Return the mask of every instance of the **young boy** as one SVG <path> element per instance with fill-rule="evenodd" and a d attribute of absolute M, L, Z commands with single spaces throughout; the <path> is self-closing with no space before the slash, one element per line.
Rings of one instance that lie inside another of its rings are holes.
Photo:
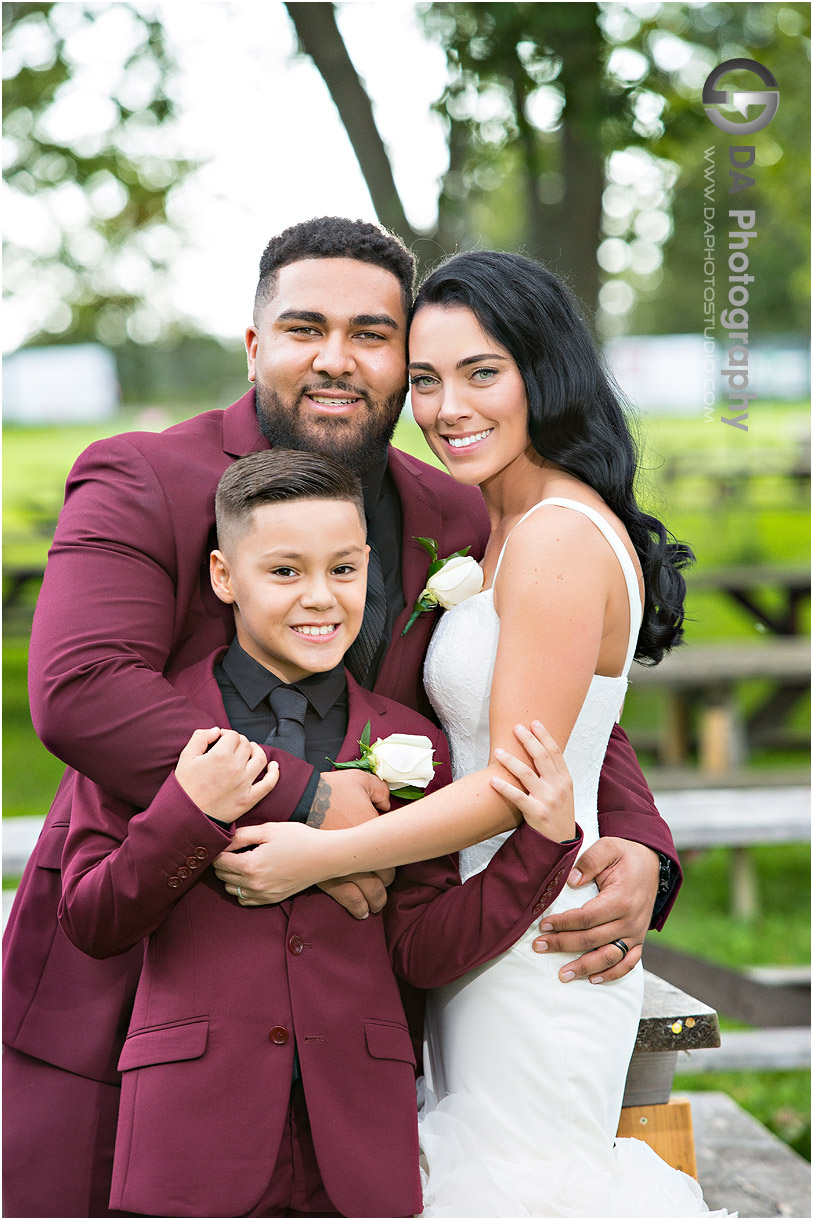
<path fill-rule="evenodd" d="M 216 502 L 219 549 L 211 553 L 210 576 L 217 597 L 235 607 L 236 637 L 230 647 L 173 676 L 175 688 L 211 714 L 216 727 L 197 730 L 153 802 L 142 812 L 79 776 L 64 855 L 60 923 L 75 946 L 94 957 L 114 956 L 148 938 L 130 1029 L 118 1064 L 123 1080 L 110 1206 L 134 1214 L 169 1216 L 253 1215 L 407 1216 L 421 1211 L 413 1049 L 393 970 L 421 987 L 445 984 L 503 952 L 546 906 L 580 847 L 553 844 L 523 823 L 498 854 L 499 862 L 462 886 L 452 857 L 403 868 L 382 917 L 354 918 L 314 887 L 278 905 L 247 907 L 227 892 L 208 865 L 230 844 L 234 823 L 256 820 L 255 804 L 274 787 L 279 772 L 257 742 L 274 742 L 323 770 L 358 757 L 358 741 L 369 721 L 372 741 L 394 732 L 427 736 L 438 764 L 428 790 L 451 781 L 446 743 L 439 729 L 415 711 L 361 688 L 343 668 L 342 657 L 360 629 L 365 601 L 367 550 L 360 486 L 356 476 L 324 456 L 275 449 L 250 454 L 230 466 L 219 483 Z"/>
<path fill-rule="evenodd" d="M 354 920 L 323 892 L 314 888 L 281 905 L 247 909 L 226 892 L 208 865 L 230 842 L 232 825 L 275 785 L 278 771 L 259 745 L 273 728 L 280 745 L 327 771 L 332 762 L 358 758 L 358 740 L 369 720 L 372 740 L 394 732 L 427 735 L 435 748 L 434 787 L 451 781 L 443 734 L 419 714 L 359 687 L 343 668 L 342 657 L 360 629 L 365 601 L 367 552 L 361 490 L 356 476 L 326 457 L 273 449 L 238 460 L 226 471 L 217 492 L 218 549 L 211 556 L 211 581 L 220 600 L 234 604 L 237 634 L 231 648 L 179 674 L 175 682 L 223 726 L 225 704 L 232 722 L 256 739 L 220 727 L 196 731 L 154 802 L 141 813 L 82 780 L 63 860 L 62 926 L 77 947 L 97 958 L 117 954 L 149 936 L 130 1030 L 119 1065 L 123 1078 L 111 1207 L 141 1214 L 168 1216 L 316 1214 L 409 1215 L 421 1211 L 413 1052 L 380 916 Z M 280 695 L 296 706 L 270 712 Z"/>

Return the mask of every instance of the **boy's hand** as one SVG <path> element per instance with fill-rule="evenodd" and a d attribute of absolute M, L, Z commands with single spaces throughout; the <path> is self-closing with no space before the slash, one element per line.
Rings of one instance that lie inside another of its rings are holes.
<path fill-rule="evenodd" d="M 231 729 L 215 728 L 195 730 L 180 756 L 175 771 L 176 780 L 189 797 L 206 815 L 225 823 L 233 823 L 275 788 L 279 778 L 279 768 L 276 762 L 268 762 L 262 747 Z"/>
<path fill-rule="evenodd" d="M 514 727 L 515 735 L 532 761 L 533 767 L 498 747 L 493 751 L 499 763 L 524 786 L 519 788 L 499 776 L 493 776 L 490 781 L 493 788 L 516 807 L 531 827 L 549 838 L 562 842 L 573 838 L 575 834 L 575 814 L 572 781 L 559 746 L 539 721 L 532 721 L 531 731 L 521 724 Z"/>

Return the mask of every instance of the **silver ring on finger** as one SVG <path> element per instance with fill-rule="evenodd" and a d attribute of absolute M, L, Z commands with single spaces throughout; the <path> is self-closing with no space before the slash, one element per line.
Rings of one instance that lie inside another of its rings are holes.
<path fill-rule="evenodd" d="M 616 939 L 610 943 L 616 946 L 621 950 L 622 956 L 621 960 L 622 962 L 629 952 L 629 947 L 624 941 L 620 939 Z"/>
<path fill-rule="evenodd" d="M 238 885 L 236 891 L 236 895 L 239 901 L 243 900 L 244 897 L 241 886 Z M 614 942 L 617 943 L 619 942 Z"/>

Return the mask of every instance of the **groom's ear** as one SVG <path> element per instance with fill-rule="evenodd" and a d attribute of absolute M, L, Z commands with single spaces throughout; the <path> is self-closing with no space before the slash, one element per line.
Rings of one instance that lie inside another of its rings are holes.
<path fill-rule="evenodd" d="M 210 581 L 214 592 L 221 601 L 227 604 L 234 604 L 236 600 L 233 590 L 230 566 L 228 560 L 220 550 L 213 550 L 210 555 Z"/>
<path fill-rule="evenodd" d="M 247 377 L 250 382 L 255 382 L 255 368 L 258 340 L 258 329 L 253 325 L 246 329 L 245 336 L 245 343 L 247 358 Z"/>

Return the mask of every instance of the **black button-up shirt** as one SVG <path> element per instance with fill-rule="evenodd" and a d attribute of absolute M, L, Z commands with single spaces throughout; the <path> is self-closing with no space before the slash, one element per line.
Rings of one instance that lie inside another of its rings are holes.
<path fill-rule="evenodd" d="M 387 600 L 387 615 L 381 640 L 372 660 L 364 685 L 371 690 L 391 640 L 395 621 L 405 605 L 401 574 L 401 542 L 403 527 L 402 507 L 385 459 L 363 475 L 362 482 L 369 543 L 375 547 L 381 565 Z"/>
<path fill-rule="evenodd" d="M 285 683 L 243 650 L 235 637 L 215 672 L 231 728 L 262 745 L 277 724 L 267 701 L 270 691 Z M 329 671 L 313 674 L 291 685 L 308 699 L 305 721 L 305 759 L 319 771 L 329 771 L 345 738 L 348 717 L 346 676 L 342 664 Z"/>

